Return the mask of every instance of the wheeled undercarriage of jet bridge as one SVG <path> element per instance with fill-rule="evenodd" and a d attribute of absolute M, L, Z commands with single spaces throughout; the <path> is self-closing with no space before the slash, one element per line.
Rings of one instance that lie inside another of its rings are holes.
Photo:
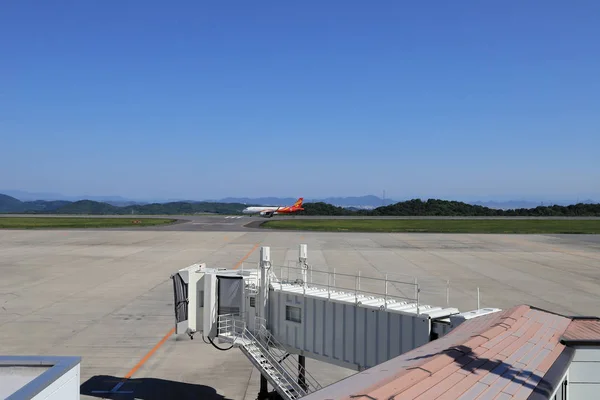
<path fill-rule="evenodd" d="M 307 245 L 300 244 L 297 265 L 279 268 L 271 266 L 270 247 L 260 247 L 260 261 L 256 268 L 226 269 L 210 268 L 203 264 L 195 264 L 180 270 L 172 276 L 175 301 L 176 334 L 185 333 L 193 339 L 198 333 L 207 342 L 221 349 L 239 348 L 261 373 L 261 398 L 277 395 L 284 399 L 298 399 L 320 390 L 323 386 L 305 369 L 305 357 L 360 371 L 370 368 L 423 345 L 446 334 L 467 319 L 500 311 L 489 307 L 461 314 L 458 309 L 420 304 L 420 284 L 383 278 L 376 279 L 313 269 L 307 262 Z M 277 392 L 268 394 L 267 381 Z"/>

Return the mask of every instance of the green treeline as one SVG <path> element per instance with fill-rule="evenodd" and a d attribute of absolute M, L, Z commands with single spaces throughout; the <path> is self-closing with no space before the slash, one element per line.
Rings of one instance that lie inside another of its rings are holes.
<path fill-rule="evenodd" d="M 477 205 L 473 205 L 462 202 L 433 199 L 425 201 L 414 199 L 386 206 L 379 207 L 372 210 L 360 210 L 354 211 L 324 203 L 304 203 L 305 211 L 297 213 L 307 215 L 322 215 L 341 216 L 346 215 L 369 216 L 491 216 L 543 216 L 547 217 L 554 216 L 560 217 L 587 216 L 600 216 L 600 204 L 578 204 L 566 206 L 540 206 L 529 209 L 524 208 L 511 210 L 500 210 Z"/>

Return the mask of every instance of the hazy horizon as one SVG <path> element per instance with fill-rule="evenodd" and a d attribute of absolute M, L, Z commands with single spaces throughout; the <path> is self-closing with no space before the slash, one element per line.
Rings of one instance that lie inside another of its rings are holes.
<path fill-rule="evenodd" d="M 262 199 L 266 198 L 295 200 L 299 197 L 304 197 L 305 201 L 337 198 L 346 199 L 373 196 L 383 201 L 383 193 L 378 195 L 374 193 L 351 195 L 327 195 L 319 196 L 285 195 L 241 196 L 233 196 L 215 197 L 207 196 L 199 198 L 189 198 L 183 197 L 165 198 L 153 197 L 141 198 L 129 197 L 117 194 L 67 194 L 61 193 L 28 191 L 7 189 L 0 189 L 0 194 L 5 194 L 23 201 L 42 200 L 58 200 L 111 199 L 114 201 L 128 201 L 147 202 L 158 201 L 162 202 L 167 201 L 178 201 L 182 200 L 197 201 L 217 201 L 229 199 Z M 514 202 L 535 203 L 550 202 L 565 203 L 563 202 L 575 203 L 579 201 L 589 201 L 600 202 L 600 194 L 595 194 L 591 193 L 586 196 L 577 197 L 573 198 L 569 197 L 558 197 L 544 196 L 538 197 L 510 196 L 488 197 L 482 196 L 465 198 L 454 196 L 386 196 L 385 201 L 404 201 L 419 198 L 423 200 L 430 199 L 450 200 L 468 202 L 486 202 L 493 203 Z"/>

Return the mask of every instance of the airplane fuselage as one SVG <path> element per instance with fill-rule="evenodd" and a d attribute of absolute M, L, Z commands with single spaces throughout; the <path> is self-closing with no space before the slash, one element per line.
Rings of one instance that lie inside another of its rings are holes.
<path fill-rule="evenodd" d="M 248 214 L 259 214 L 260 216 L 269 218 L 274 215 L 281 214 L 287 214 L 294 213 L 298 211 L 303 211 L 302 204 L 303 199 L 299 198 L 294 205 L 290 206 L 254 206 L 245 208 L 241 213 Z"/>
<path fill-rule="evenodd" d="M 276 214 L 279 209 L 284 207 L 276 206 L 266 206 L 262 207 L 258 206 L 253 206 L 255 207 L 249 207 L 245 208 L 242 212 L 245 214 L 257 214 L 262 212 L 267 213 L 272 213 Z"/>

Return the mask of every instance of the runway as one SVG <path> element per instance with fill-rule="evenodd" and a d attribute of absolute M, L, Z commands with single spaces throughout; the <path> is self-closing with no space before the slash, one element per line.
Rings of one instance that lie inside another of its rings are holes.
<path fill-rule="evenodd" d="M 123 218 L 127 219 L 150 218 L 161 218 L 176 219 L 176 223 L 160 226 L 141 227 L 137 226 L 114 228 L 94 228 L 95 230 L 126 231 L 181 231 L 214 232 L 250 232 L 263 231 L 259 224 L 267 221 L 284 220 L 354 219 L 411 220 L 417 219 L 438 220 L 469 219 L 479 220 L 484 219 L 507 219 L 511 220 L 528 219 L 556 219 L 589 220 L 600 219 L 600 217 L 467 217 L 433 216 L 407 217 L 399 216 L 378 216 L 374 217 L 352 216 L 306 216 L 302 215 L 296 216 L 275 216 L 271 218 L 266 218 L 258 216 L 205 214 L 201 215 L 56 215 L 50 214 L 46 215 L 38 214 L 0 214 L 0 217 L 63 217 L 98 218 Z"/>
<path fill-rule="evenodd" d="M 257 227 L 245 227 L 245 225 L 253 222 L 257 223 L 266 222 L 266 218 L 241 215 L 234 216 L 228 215 L 213 215 L 209 214 L 205 215 L 60 215 L 50 214 L 46 215 L 36 214 L 0 214 L 0 217 L 48 217 L 57 218 L 62 217 L 85 218 L 121 218 L 126 219 L 157 218 L 176 219 L 175 223 L 166 225 L 142 227 L 138 226 L 131 226 L 115 228 L 93 228 L 94 230 L 105 231 L 190 231 L 221 232 L 225 231 L 240 232 L 261 229 Z M 81 228 L 80 230 L 89 230 L 89 228 Z"/>

